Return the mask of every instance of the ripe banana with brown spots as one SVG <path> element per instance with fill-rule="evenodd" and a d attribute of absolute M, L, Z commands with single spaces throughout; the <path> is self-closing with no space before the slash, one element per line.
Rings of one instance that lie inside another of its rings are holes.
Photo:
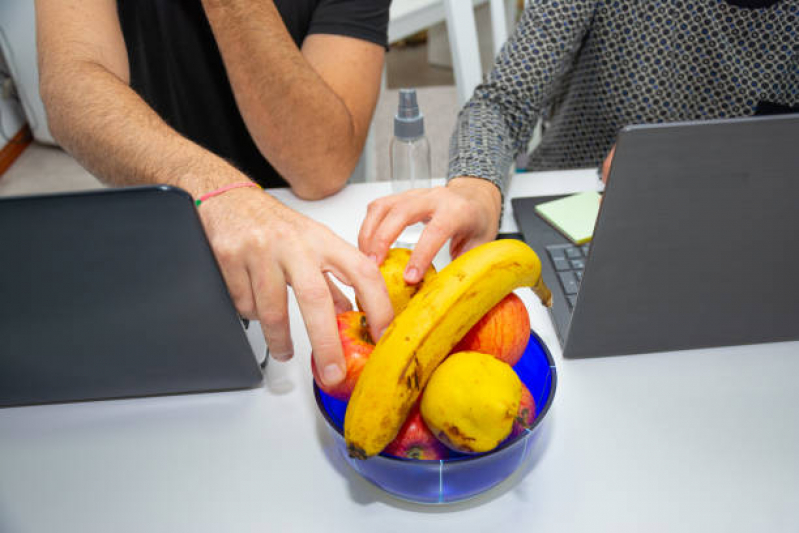
<path fill-rule="evenodd" d="M 365 459 L 380 452 L 393 440 L 432 373 L 457 343 L 483 315 L 514 289 L 528 285 L 546 306 L 551 306 L 551 293 L 542 281 L 540 260 L 533 250 L 521 241 L 508 239 L 489 242 L 464 253 L 444 268 L 411 299 L 406 309 L 396 317 L 379 341 L 365 366 L 349 401 L 345 417 L 344 432 L 350 456 Z"/>

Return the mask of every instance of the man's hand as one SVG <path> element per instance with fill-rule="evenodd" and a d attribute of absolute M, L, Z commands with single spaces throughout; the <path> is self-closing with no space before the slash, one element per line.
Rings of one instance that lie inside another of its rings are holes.
<path fill-rule="evenodd" d="M 284 361 L 293 357 L 293 347 L 288 319 L 287 285 L 293 288 L 312 345 L 316 366 L 322 370 L 322 380 L 329 385 L 335 385 L 344 378 L 346 371 L 335 315 L 349 308 L 349 301 L 328 277 L 329 274 L 353 288 L 368 318 L 373 339 L 378 339 L 394 317 L 384 282 L 377 265 L 322 225 L 294 212 L 258 189 L 235 189 L 200 205 L 201 218 L 237 309 L 245 317 L 260 320 L 272 357 Z"/>
<path fill-rule="evenodd" d="M 382 263 L 391 245 L 406 227 L 419 222 L 425 222 L 426 226 L 409 260 L 405 273 L 405 281 L 414 285 L 420 280 L 441 247 L 451 238 L 450 253 L 453 258 L 478 245 L 492 240 L 497 234 L 501 209 L 501 196 L 497 187 L 489 181 L 471 177 L 459 177 L 450 181 L 447 186 L 428 189 L 417 189 L 379 199 L 371 203 L 359 234 L 359 248 L 378 264 Z"/>
<path fill-rule="evenodd" d="M 614 144 L 603 162 L 602 167 L 602 172 L 601 177 L 602 181 L 605 186 L 607 185 L 607 181 L 613 158 L 615 151 L 615 144 Z"/>

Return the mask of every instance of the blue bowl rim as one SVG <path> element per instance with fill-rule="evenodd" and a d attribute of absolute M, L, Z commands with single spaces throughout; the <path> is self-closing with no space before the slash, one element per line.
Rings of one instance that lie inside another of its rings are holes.
<path fill-rule="evenodd" d="M 534 425 L 518 435 L 513 439 L 507 440 L 500 445 L 490 451 L 472 455 L 466 455 L 439 460 L 446 463 L 479 459 L 499 452 L 531 434 L 541 424 L 553 403 L 557 386 L 557 371 L 554 360 L 548 347 L 534 330 L 531 330 L 531 335 L 542 349 L 547 359 L 551 373 L 552 382 L 547 400 L 533 424 Z M 343 438 L 343 434 L 333 421 L 322 404 L 319 386 L 312 380 L 314 395 L 318 410 L 324 418 L 328 426 L 332 428 Z M 384 459 L 402 462 L 421 463 L 425 464 L 433 462 L 429 460 L 398 457 L 381 452 L 379 456 Z"/>

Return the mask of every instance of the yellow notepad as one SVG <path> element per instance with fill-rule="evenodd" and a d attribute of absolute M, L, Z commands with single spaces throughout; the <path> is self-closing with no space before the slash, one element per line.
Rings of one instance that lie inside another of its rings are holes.
<path fill-rule="evenodd" d="M 591 191 L 576 194 L 537 205 L 535 209 L 538 215 L 540 216 L 575 244 L 583 244 L 591 240 L 592 235 L 600 205 L 600 196 L 598 192 Z"/>

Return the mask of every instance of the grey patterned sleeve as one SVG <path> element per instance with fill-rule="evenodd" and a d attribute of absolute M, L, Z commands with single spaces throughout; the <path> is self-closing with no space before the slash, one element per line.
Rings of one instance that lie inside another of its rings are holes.
<path fill-rule="evenodd" d="M 448 179 L 460 176 L 473 176 L 489 180 L 497 185 L 504 198 L 508 173 L 515 156 L 526 149 L 541 111 L 555 94 L 570 68 L 590 25 L 597 0 L 533 0 L 523 13 L 516 29 L 497 57 L 492 70 L 460 112 L 450 144 Z"/>

